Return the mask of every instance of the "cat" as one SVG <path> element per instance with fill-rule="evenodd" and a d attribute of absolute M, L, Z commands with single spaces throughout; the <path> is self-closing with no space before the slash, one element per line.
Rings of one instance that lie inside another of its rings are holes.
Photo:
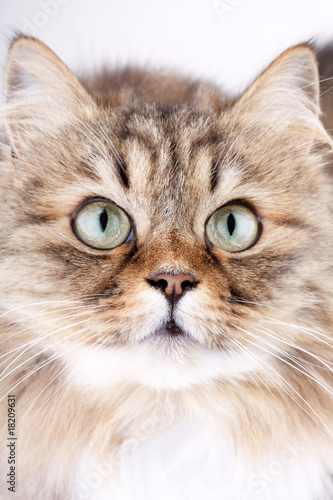
<path fill-rule="evenodd" d="M 128 69 L 77 79 L 49 48 L 39 41 L 20 34 L 11 44 L 5 74 L 0 190 L 1 437 L 1 499 L 26 500 L 333 500 L 333 293 L 332 140 L 321 120 L 319 78 L 315 51 L 307 44 L 292 47 L 279 56 L 239 98 L 228 97 L 212 84 L 173 75 Z"/>

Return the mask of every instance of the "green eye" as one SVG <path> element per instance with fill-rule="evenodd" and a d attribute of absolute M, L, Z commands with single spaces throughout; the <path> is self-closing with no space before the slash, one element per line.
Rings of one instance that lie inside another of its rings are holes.
<path fill-rule="evenodd" d="M 259 233 L 259 224 L 256 215 L 246 206 L 234 204 L 230 204 L 218 209 L 209 219 L 206 228 L 206 236 L 211 243 L 229 252 L 238 252 L 248 249 L 256 240 Z"/>
<path fill-rule="evenodd" d="M 121 245 L 127 238 L 131 230 L 130 220 L 123 210 L 110 202 L 103 200 L 95 200 L 83 205 L 77 212 L 73 220 L 73 229 L 76 235 L 82 242 L 91 247 L 104 250 L 111 249 Z"/>

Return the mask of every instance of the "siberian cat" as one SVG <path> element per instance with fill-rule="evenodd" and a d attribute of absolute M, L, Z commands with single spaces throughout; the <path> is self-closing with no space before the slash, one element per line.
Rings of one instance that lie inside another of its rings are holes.
<path fill-rule="evenodd" d="M 1 426 L 1 499 L 32 500 L 333 500 L 333 232 L 331 160 L 332 141 L 320 120 L 319 79 L 315 54 L 307 44 L 291 48 L 270 65 L 239 99 L 229 99 L 213 86 L 176 77 L 127 70 L 110 75 L 106 72 L 80 83 L 52 51 L 36 40 L 20 35 L 11 45 L 5 75 L 4 129 L 1 152 L 0 201 Z"/>

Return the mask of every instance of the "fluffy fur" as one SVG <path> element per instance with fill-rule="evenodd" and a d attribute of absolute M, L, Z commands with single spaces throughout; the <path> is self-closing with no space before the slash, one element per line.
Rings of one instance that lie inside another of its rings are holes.
<path fill-rule="evenodd" d="M 314 51 L 306 45 L 291 48 L 270 65 L 238 100 L 221 95 L 215 87 L 170 75 L 163 76 L 128 70 L 112 75 L 104 73 L 80 82 L 51 51 L 35 39 L 20 36 L 11 45 L 5 76 L 4 134 L 1 155 L 0 200 L 0 293 L 2 450 L 1 455 L 1 498 L 12 498 L 6 483 L 7 394 L 16 394 L 18 451 L 16 500 L 156 500 L 251 500 L 333 500 L 333 290 L 332 249 L 333 236 L 331 160 L 332 142 L 320 120 L 318 71 Z M 83 201 L 94 197 L 107 198 L 122 208 L 133 220 L 133 238 L 113 250 L 96 250 L 85 245 L 73 234 L 72 216 Z M 205 222 L 218 208 L 236 199 L 254 206 L 262 229 L 257 244 L 240 253 L 229 253 L 208 243 L 205 234 Z M 198 285 L 184 294 L 172 311 L 162 291 L 151 285 L 151 277 L 165 272 L 194 276 Z M 154 335 L 171 316 L 184 333 L 178 336 Z"/>

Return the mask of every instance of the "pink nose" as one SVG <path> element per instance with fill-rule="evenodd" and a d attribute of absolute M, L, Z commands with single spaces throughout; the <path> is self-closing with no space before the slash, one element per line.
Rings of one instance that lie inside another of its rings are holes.
<path fill-rule="evenodd" d="M 162 273 L 155 276 L 149 280 L 150 284 L 161 289 L 169 300 L 174 301 L 178 300 L 182 295 L 186 291 L 194 287 L 198 283 L 191 275 L 187 274 L 180 274 L 176 275 L 168 273 Z"/>

